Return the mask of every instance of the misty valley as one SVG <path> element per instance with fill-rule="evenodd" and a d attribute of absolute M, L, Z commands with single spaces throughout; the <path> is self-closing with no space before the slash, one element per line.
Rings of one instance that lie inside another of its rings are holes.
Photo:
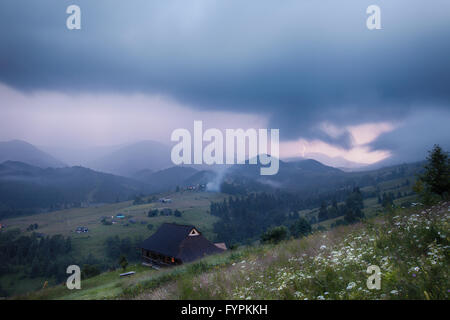
<path fill-rule="evenodd" d="M 225 167 L 220 165 L 197 168 L 193 166 L 176 166 L 158 170 L 141 168 L 126 177 L 78 166 L 42 167 L 19 161 L 8 160 L 0 164 L 0 258 L 3 262 L 0 269 L 0 285 L 2 296 L 26 294 L 42 288 L 43 284 L 54 286 L 66 280 L 65 268 L 69 265 L 80 265 L 83 279 L 110 277 L 121 270 L 118 261 L 124 259 L 140 272 L 151 272 L 140 264 L 141 255 L 138 249 L 143 240 L 154 233 L 165 223 L 196 226 L 206 238 L 217 243 L 224 243 L 233 261 L 250 250 L 288 239 L 301 239 L 309 235 L 345 227 L 396 210 L 414 210 L 422 205 L 414 187 L 418 176 L 423 174 L 425 162 L 410 163 L 360 171 L 346 171 L 325 165 L 311 158 L 293 161 L 279 161 L 279 174 L 272 176 L 260 176 L 259 165 Z M 26 145 L 31 158 L 60 163 L 33 146 Z"/>
<path fill-rule="evenodd" d="M 30 311 L 37 315 L 59 314 L 42 303 L 34 303 L 31 308 L 17 306 L 16 300 L 111 300 L 115 302 L 97 309 L 104 319 L 107 310 L 117 317 L 139 314 L 162 314 L 166 319 L 251 317 L 276 319 L 284 313 L 303 314 L 327 310 L 334 318 L 342 305 L 344 317 L 361 315 L 345 303 L 322 308 L 332 300 L 377 300 L 377 308 L 367 308 L 385 318 L 384 300 L 427 300 L 427 310 L 436 310 L 433 300 L 450 300 L 450 0 L 343 1 L 207 0 L 183 1 L 108 1 L 0 0 L 0 246 L 0 300 L 3 314 Z M 424 309 L 423 302 L 395 309 L 404 317 L 404 310 Z M 128 308 L 117 300 L 147 300 Z M 91 308 L 81 316 L 92 316 Z"/>

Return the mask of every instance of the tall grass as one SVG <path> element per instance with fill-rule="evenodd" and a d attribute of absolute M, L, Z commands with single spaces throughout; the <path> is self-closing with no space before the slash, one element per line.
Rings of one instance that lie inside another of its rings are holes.
<path fill-rule="evenodd" d="M 423 299 L 448 299 L 450 290 L 448 266 L 450 261 L 449 248 L 449 202 L 424 210 L 393 211 L 381 218 L 379 217 L 363 223 L 337 228 L 325 233 L 317 233 L 301 240 L 291 240 L 275 246 L 259 247 L 257 252 L 248 252 L 245 258 L 219 269 L 209 268 L 199 270 L 200 274 L 192 271 L 180 279 L 166 291 L 166 298 L 185 299 Z M 379 265 L 381 274 L 381 289 L 368 289 L 366 284 L 369 276 L 366 269 L 372 265 Z"/>

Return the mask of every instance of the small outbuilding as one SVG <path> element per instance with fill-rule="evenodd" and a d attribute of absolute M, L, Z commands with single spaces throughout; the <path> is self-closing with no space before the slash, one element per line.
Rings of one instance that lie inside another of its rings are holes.
<path fill-rule="evenodd" d="M 221 249 L 226 250 L 227 250 L 226 244 L 223 242 L 221 243 L 214 243 L 215 246 Z"/>
<path fill-rule="evenodd" d="M 226 251 L 222 248 L 217 246 L 204 237 L 198 229 L 191 225 L 182 225 L 171 223 L 164 223 L 153 235 L 144 241 L 141 246 L 142 255 L 143 261 L 159 265 L 178 265 L 183 263 L 190 262 L 208 255 L 219 253 Z"/>

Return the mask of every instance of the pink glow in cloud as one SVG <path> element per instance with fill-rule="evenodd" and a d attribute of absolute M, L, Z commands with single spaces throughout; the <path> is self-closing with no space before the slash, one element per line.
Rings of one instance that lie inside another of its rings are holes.
<path fill-rule="evenodd" d="M 131 95 L 115 94 L 79 94 L 71 95 L 47 91 L 40 91 L 29 94 L 25 94 L 0 84 L 0 95 L 6 103 L 2 104 L 0 124 L 0 140 L 21 139 L 37 145 L 48 146 L 95 146 L 123 144 L 147 139 L 168 143 L 171 132 L 177 128 L 191 129 L 194 120 L 201 119 L 206 127 L 213 127 L 222 130 L 229 128 L 268 128 L 268 119 L 263 115 L 244 113 L 195 110 L 168 97 L 157 95 L 135 94 Z M 330 158 L 339 158 L 362 164 L 371 164 L 390 157 L 390 152 L 386 150 L 371 150 L 367 145 L 382 134 L 394 130 L 395 126 L 390 122 L 369 123 L 340 127 L 328 122 L 319 124 L 320 129 L 331 137 L 336 138 L 346 133 L 351 133 L 353 145 L 348 149 L 316 139 L 312 140 L 302 139 L 280 143 L 280 154 L 282 158 L 301 157 L 317 158 L 320 162 L 325 160 L 316 155 L 325 155 Z"/>
<path fill-rule="evenodd" d="M 393 124 L 388 122 L 368 123 L 352 126 L 339 127 L 327 122 L 320 125 L 320 129 L 326 133 L 331 137 L 336 138 L 345 133 L 350 133 L 352 137 L 352 147 L 348 149 L 315 139 L 314 140 L 300 139 L 296 141 L 284 142 L 280 144 L 280 153 L 282 158 L 291 158 L 295 157 L 312 158 L 322 161 L 325 159 L 319 155 L 325 155 L 329 158 L 337 158 L 360 164 L 372 164 L 388 158 L 391 154 L 388 150 L 371 150 L 368 145 L 382 134 L 389 132 L 396 128 Z M 336 165 L 332 159 L 328 159 L 329 165 Z"/>

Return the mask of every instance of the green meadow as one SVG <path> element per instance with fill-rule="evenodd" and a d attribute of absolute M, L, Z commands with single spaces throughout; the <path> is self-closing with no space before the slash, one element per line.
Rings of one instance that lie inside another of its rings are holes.
<path fill-rule="evenodd" d="M 219 201 L 224 198 L 224 194 L 202 192 L 180 192 L 176 193 L 157 195 L 157 198 L 166 197 L 172 199 L 171 203 L 156 202 L 138 205 L 133 205 L 132 201 L 123 202 L 87 208 L 77 208 L 39 214 L 3 220 L 2 223 L 6 225 L 8 229 L 19 228 L 23 231 L 31 224 L 37 223 L 39 226 L 37 232 L 47 235 L 59 234 L 71 237 L 75 255 L 87 255 L 92 252 L 97 258 L 105 258 L 103 245 L 106 239 L 111 236 L 128 237 L 136 238 L 140 237 L 144 238 L 150 236 L 163 222 L 172 222 L 180 224 L 192 224 L 198 227 L 208 239 L 213 239 L 215 235 L 212 230 L 212 226 L 217 218 L 208 214 L 210 201 Z M 177 209 L 182 212 L 182 217 L 166 216 L 147 217 L 148 211 L 152 209 L 162 209 L 164 208 Z M 104 225 L 101 221 L 102 217 L 109 218 L 123 212 L 125 219 L 115 219 L 117 223 L 110 225 Z M 75 231 L 78 226 L 88 227 L 89 233 L 76 233 Z M 154 225 L 152 231 L 147 228 L 148 224 Z M 129 223 L 130 218 L 136 223 Z"/>
<path fill-rule="evenodd" d="M 14 297 L 18 299 L 248 299 L 316 299 L 320 300 L 333 299 L 448 299 L 449 278 L 448 269 L 449 219 L 450 203 L 441 203 L 437 206 L 389 210 L 356 224 L 338 227 L 328 231 L 317 231 L 306 237 L 284 241 L 278 244 L 241 247 L 188 264 L 157 271 L 140 265 L 131 265 L 126 269 L 137 273 L 128 277 L 119 277 L 120 271 L 107 272 L 83 281 L 81 290 L 70 290 L 61 285 Z M 371 289 L 366 286 L 368 275 L 366 269 L 373 264 L 380 267 L 381 289 Z"/>
<path fill-rule="evenodd" d="M 91 255 L 101 261 L 107 261 L 105 246 L 106 239 L 112 236 L 116 236 L 120 238 L 145 239 L 155 232 L 162 223 L 167 222 L 195 225 L 209 239 L 214 241 L 216 236 L 213 230 L 213 225 L 219 218 L 209 213 L 211 202 L 223 201 L 229 195 L 218 193 L 183 191 L 184 192 L 165 193 L 143 198 L 145 204 L 133 205 L 133 201 L 101 205 L 96 207 L 82 208 L 75 208 L 7 219 L 0 221 L 10 229 L 18 228 L 27 235 L 32 233 L 26 230 L 29 225 L 37 223 L 39 227 L 35 231 L 50 236 L 58 234 L 72 237 L 73 257 L 82 258 Z M 0 286 L 12 294 L 22 294 L 42 288 L 45 281 L 49 281 L 50 286 L 58 285 L 53 279 L 37 278 L 27 278 L 24 272 L 13 275 L 7 275 L 0 277 Z M 411 186 L 405 186 L 406 178 L 379 183 L 378 187 L 381 192 L 391 192 L 395 194 L 401 192 L 406 195 L 393 201 L 400 208 L 403 202 L 416 202 L 416 196 L 407 195 L 411 192 Z M 364 199 L 364 212 L 367 219 L 382 214 L 385 210 L 375 197 Z M 101 274 L 100 279 L 105 279 L 104 285 L 108 294 L 119 291 L 114 286 L 129 280 L 115 279 L 116 275 Z M 160 209 L 168 208 L 182 212 L 182 217 L 170 216 L 162 216 L 148 217 L 149 210 Z M 334 223 L 343 217 L 332 218 L 313 225 L 315 231 L 319 226 L 330 229 Z M 106 225 L 101 222 L 102 218 L 106 217 L 110 220 L 119 213 L 125 214 L 125 219 L 115 219 L 116 224 Z M 299 211 L 299 214 L 307 219 L 318 214 L 318 208 Z M 171 203 L 163 203 L 156 201 L 148 203 L 149 198 L 171 198 Z M 93 289 L 105 292 L 97 287 L 96 281 L 104 280 L 87 279 L 86 285 L 92 283 Z M 88 227 L 89 233 L 76 233 L 75 231 L 78 226 Z M 367 187 L 362 190 L 368 192 L 373 191 L 375 187 Z M 148 229 L 148 224 L 154 225 L 152 229 Z M 407 177 L 411 182 L 415 177 Z M 131 218 L 136 223 L 130 223 Z M 100 299 L 104 293 L 99 293 Z M 140 266 L 135 266 L 139 271 Z"/>

